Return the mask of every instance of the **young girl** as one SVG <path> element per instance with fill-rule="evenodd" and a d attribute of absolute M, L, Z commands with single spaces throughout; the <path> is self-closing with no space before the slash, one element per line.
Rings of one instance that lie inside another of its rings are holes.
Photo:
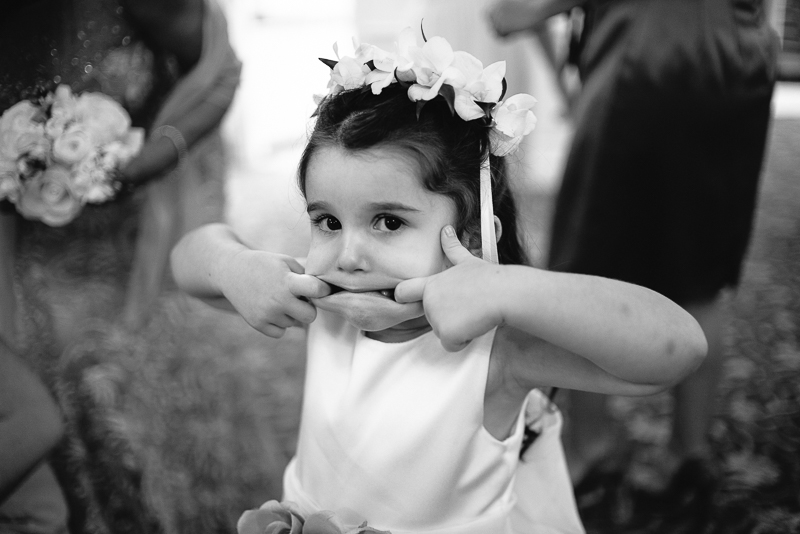
<path fill-rule="evenodd" d="M 604 278 L 547 272 L 527 266 L 518 237 L 515 206 L 498 153 L 504 153 L 527 128 L 502 130 L 509 112 L 523 123 L 530 118 L 526 106 L 495 105 L 501 94 L 504 65 L 484 68 L 473 57 L 450 50 L 443 40 L 433 37 L 422 48 L 401 43 L 395 56 L 362 44 L 355 57 L 341 58 L 332 71 L 331 93 L 319 104 L 316 122 L 299 165 L 299 183 L 311 223 L 311 245 L 304 264 L 289 257 L 246 248 L 227 226 L 206 226 L 186 236 L 173 251 L 173 271 L 180 286 L 198 297 L 227 299 L 250 324 L 269 336 L 280 337 L 288 327 L 308 325 L 308 360 L 299 444 L 284 477 L 284 498 L 303 514 L 333 509 L 354 526 L 362 520 L 393 533 L 482 534 L 492 533 L 581 532 L 558 441 L 550 431 L 531 447 L 532 458 L 518 467 L 528 408 L 542 408 L 536 388 L 560 387 L 623 395 L 650 395 L 674 384 L 698 365 L 707 349 L 703 334 L 691 316 L 662 296 L 640 287 Z M 500 265 L 479 258 L 483 238 L 495 232 Z M 481 205 L 481 174 L 490 161 L 493 203 Z"/>

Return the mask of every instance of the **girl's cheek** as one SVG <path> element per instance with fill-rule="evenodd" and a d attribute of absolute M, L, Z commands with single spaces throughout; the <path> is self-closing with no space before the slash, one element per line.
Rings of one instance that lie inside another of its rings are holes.
<path fill-rule="evenodd" d="M 325 273 L 329 266 L 330 262 L 324 246 L 315 246 L 314 242 L 312 241 L 306 260 L 305 270 L 306 274 L 317 275 Z"/>

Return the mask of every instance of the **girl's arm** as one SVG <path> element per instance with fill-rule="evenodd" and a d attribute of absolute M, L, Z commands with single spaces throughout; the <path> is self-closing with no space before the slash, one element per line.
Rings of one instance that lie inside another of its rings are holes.
<path fill-rule="evenodd" d="M 593 380 L 599 378 L 591 368 L 596 367 L 625 381 L 639 384 L 669 386 L 680 380 L 699 365 L 707 350 L 704 334 L 692 316 L 667 298 L 644 287 L 601 277 L 545 271 L 523 266 L 503 266 L 502 271 L 488 277 L 486 290 L 495 292 L 494 302 L 500 312 L 500 323 L 541 339 L 566 351 L 583 357 L 593 365 L 582 370 Z"/>
<path fill-rule="evenodd" d="M 699 326 L 690 314 L 668 299 L 643 287 L 601 277 L 551 272 L 519 265 L 495 265 L 476 258 L 453 237 L 443 234 L 443 249 L 455 266 L 437 275 L 400 284 L 394 293 L 399 301 L 421 296 L 429 321 L 446 348 L 457 349 L 496 326 L 506 326 L 519 333 L 506 336 L 505 342 L 517 347 L 508 366 L 522 386 L 554 385 L 594 391 L 637 393 L 650 393 L 674 384 L 699 365 L 707 350 L 706 340 Z M 641 385 L 642 388 L 628 388 L 628 384 Z"/>
<path fill-rule="evenodd" d="M 13 492 L 16 487 L 39 463 L 59 441 L 63 432 L 61 415 L 58 408 L 42 383 L 0 339 L 0 504 Z"/>
<path fill-rule="evenodd" d="M 326 296 L 330 291 L 329 286 L 315 277 L 304 274 L 304 269 L 297 260 L 285 255 L 251 249 L 242 242 L 230 227 L 222 224 L 211 224 L 199 228 L 185 235 L 174 248 L 171 254 L 172 271 L 178 286 L 192 295 L 219 307 L 232 306 L 251 326 L 271 337 L 281 337 L 288 327 L 308 324 L 316 318 L 316 309 L 307 299 Z"/>

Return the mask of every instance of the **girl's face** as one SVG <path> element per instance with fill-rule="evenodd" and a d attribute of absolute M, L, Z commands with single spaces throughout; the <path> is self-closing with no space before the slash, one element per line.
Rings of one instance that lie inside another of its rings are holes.
<path fill-rule="evenodd" d="M 456 205 L 448 197 L 430 192 L 422 186 L 414 159 L 395 150 L 378 148 L 352 153 L 337 147 L 326 147 L 318 150 L 311 159 L 306 176 L 307 211 L 311 221 L 311 243 L 305 273 L 316 276 L 332 286 L 333 294 L 312 301 L 320 308 L 342 314 L 356 328 L 374 333 L 369 337 L 390 340 L 427 327 L 421 303 L 401 304 L 394 301 L 394 288 L 400 281 L 441 272 L 448 265 L 441 246 L 440 231 L 447 224 L 455 224 Z"/>

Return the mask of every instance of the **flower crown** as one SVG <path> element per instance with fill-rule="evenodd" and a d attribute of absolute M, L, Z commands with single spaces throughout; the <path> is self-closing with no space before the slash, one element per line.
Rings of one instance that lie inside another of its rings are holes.
<path fill-rule="evenodd" d="M 401 33 L 392 53 L 369 44 L 354 42 L 355 56 L 339 56 L 338 45 L 333 45 L 338 61 L 320 58 L 331 70 L 327 95 L 335 95 L 343 90 L 364 89 L 377 95 L 394 82 L 407 87 L 409 100 L 417 103 L 417 117 L 426 102 L 440 96 L 446 101 L 451 111 L 465 121 L 483 119 L 490 128 L 491 153 L 496 156 L 505 156 L 516 151 L 523 137 L 535 128 L 536 118 L 531 110 L 536 102 L 535 98 L 527 94 L 517 94 L 503 101 L 507 86 L 505 79 L 506 61 L 496 62 L 484 68 L 480 60 L 466 52 L 453 50 L 450 44 L 442 37 L 423 38 L 424 44 L 420 48 L 412 28 L 406 28 Z M 322 97 L 317 97 L 317 103 L 321 103 Z"/>

